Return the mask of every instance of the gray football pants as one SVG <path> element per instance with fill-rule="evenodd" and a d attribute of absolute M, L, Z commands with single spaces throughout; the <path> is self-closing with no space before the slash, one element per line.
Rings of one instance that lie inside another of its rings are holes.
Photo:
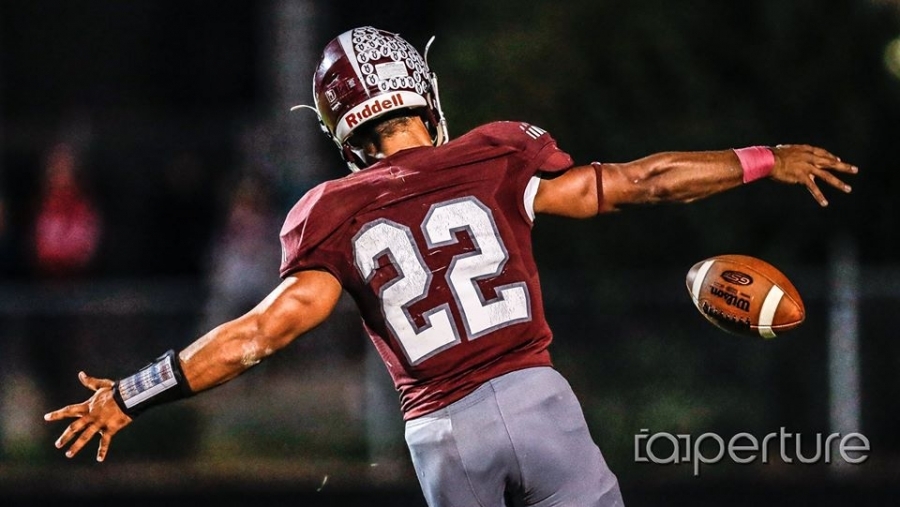
<path fill-rule="evenodd" d="M 405 434 L 420 484 L 430 507 L 596 506 L 611 507 L 624 505 L 616 477 L 609 469 L 599 449 L 590 436 L 580 405 L 567 381 L 553 368 L 539 367 L 516 371 L 489 381 L 464 398 L 442 409 L 407 422 Z"/>

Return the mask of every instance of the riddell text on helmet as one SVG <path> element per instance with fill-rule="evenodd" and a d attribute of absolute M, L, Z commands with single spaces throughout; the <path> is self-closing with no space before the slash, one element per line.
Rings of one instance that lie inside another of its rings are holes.
<path fill-rule="evenodd" d="M 404 106 L 403 98 L 401 93 L 395 93 L 388 98 L 367 103 L 358 111 L 352 110 L 345 116 L 346 129 L 351 130 L 365 120 L 384 111 Z"/>

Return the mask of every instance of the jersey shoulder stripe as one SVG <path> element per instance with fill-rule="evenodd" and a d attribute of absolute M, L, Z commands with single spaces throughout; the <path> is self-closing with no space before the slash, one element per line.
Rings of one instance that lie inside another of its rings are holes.
<path fill-rule="evenodd" d="M 517 151 L 523 152 L 526 157 L 533 159 L 538 169 L 548 172 L 558 172 L 572 167 L 574 163 L 571 157 L 565 152 L 559 149 L 555 140 L 546 130 L 526 122 L 518 121 L 499 121 L 489 123 L 472 130 L 467 134 L 485 138 L 493 144 L 507 146 Z"/>

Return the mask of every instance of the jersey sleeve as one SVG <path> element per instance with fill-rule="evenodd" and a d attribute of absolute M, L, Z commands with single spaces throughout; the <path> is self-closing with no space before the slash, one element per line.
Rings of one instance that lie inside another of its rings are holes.
<path fill-rule="evenodd" d="M 529 177 L 538 171 L 547 172 L 560 172 L 570 168 L 574 165 L 574 161 L 568 153 L 559 148 L 556 141 L 546 130 L 525 122 L 504 121 L 491 123 L 482 127 L 483 133 L 495 143 L 507 146 L 519 152 L 522 158 L 529 163 L 523 164 L 522 169 L 528 172 L 534 171 Z"/>
<path fill-rule="evenodd" d="M 329 240 L 338 226 L 324 210 L 327 206 L 322 205 L 326 197 L 327 182 L 312 189 L 299 200 L 288 214 L 280 233 L 282 252 L 282 259 L 280 269 L 280 275 L 283 279 L 297 271 L 314 269 L 328 271 L 341 281 L 341 254 L 338 248 L 334 247 Z"/>
<path fill-rule="evenodd" d="M 541 134 L 546 139 L 537 139 L 541 141 L 540 150 L 535 158 L 538 163 L 537 169 L 542 172 L 548 172 L 553 173 L 565 171 L 573 166 L 574 162 L 571 156 L 566 152 L 559 148 L 554 138 L 548 133 Z M 530 128 L 537 128 L 532 126 Z"/>
<path fill-rule="evenodd" d="M 574 165 L 572 157 L 566 152 L 559 148 L 554 138 L 542 128 L 523 122 L 495 122 L 482 127 L 486 136 L 496 144 L 506 146 L 516 152 L 517 163 L 511 164 L 507 175 L 509 188 L 515 195 L 519 211 L 530 224 L 534 222 L 533 202 L 540 184 L 540 175 L 546 173 L 558 173 L 566 171 Z"/>

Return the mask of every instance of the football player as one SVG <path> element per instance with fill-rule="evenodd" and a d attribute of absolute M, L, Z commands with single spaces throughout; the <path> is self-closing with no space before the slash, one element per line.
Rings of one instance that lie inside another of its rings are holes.
<path fill-rule="evenodd" d="M 292 208 L 281 230 L 283 282 L 249 313 L 216 327 L 180 352 L 169 351 L 136 374 L 117 380 L 78 375 L 82 383 L 94 392 L 88 400 L 46 414 L 47 421 L 74 418 L 55 444 L 72 457 L 99 434 L 98 461 L 105 460 L 112 437 L 146 408 L 200 392 L 229 381 L 327 319 L 344 290 L 354 298 L 371 341 L 386 364 L 400 397 L 407 445 L 429 506 L 492 505 L 623 505 L 618 483 L 591 437 L 579 403 L 566 380 L 554 369 L 548 349 L 552 335 L 546 320 L 529 232 L 541 213 L 584 219 L 631 204 L 692 201 L 762 178 L 804 185 L 821 205 L 826 205 L 818 180 L 848 193 L 850 189 L 833 172 L 852 174 L 858 170 L 822 149 L 808 146 L 753 147 L 724 151 L 659 153 L 630 163 L 575 164 L 546 131 L 525 122 L 491 122 L 449 141 L 435 77 L 422 56 L 400 36 L 367 26 L 342 33 L 326 46 L 314 77 L 314 101 L 323 131 L 334 141 L 352 173 L 313 188 Z"/>

